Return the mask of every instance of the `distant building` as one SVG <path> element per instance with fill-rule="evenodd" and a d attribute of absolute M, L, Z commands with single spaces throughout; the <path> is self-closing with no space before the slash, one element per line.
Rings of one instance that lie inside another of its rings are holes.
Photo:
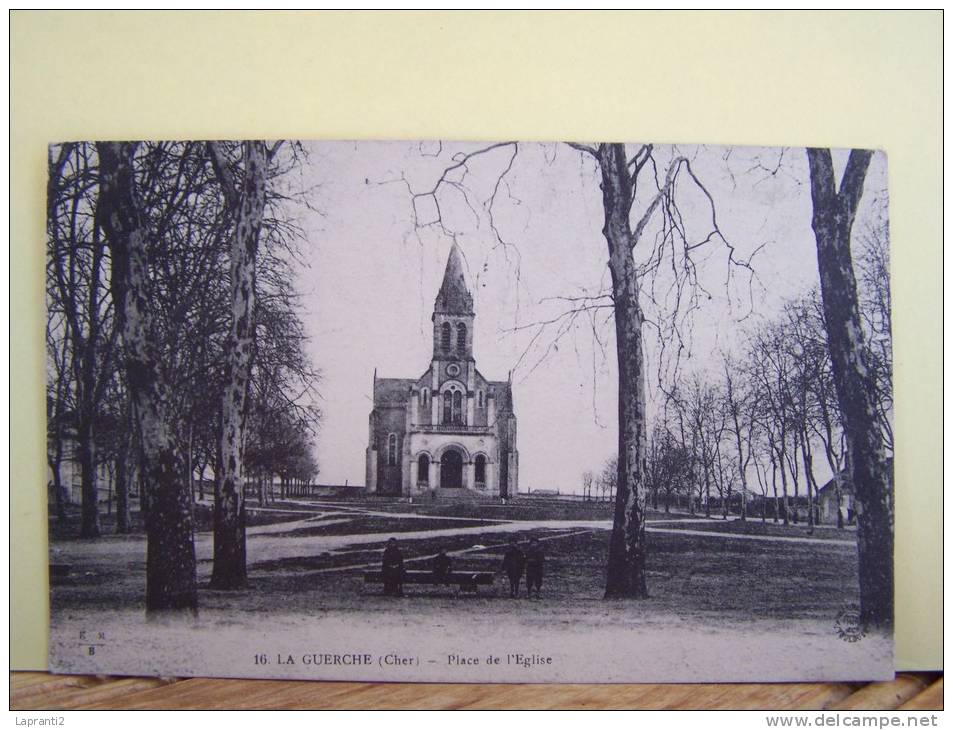
<path fill-rule="evenodd" d="M 78 444 L 71 435 L 66 435 L 63 439 L 62 453 L 59 465 L 59 472 L 62 495 L 67 504 L 78 505 L 82 503 L 82 474 L 78 451 Z M 98 502 L 107 502 L 112 496 L 113 473 L 108 462 L 99 460 L 96 467 Z M 52 467 L 50 463 L 53 459 L 52 439 L 48 439 L 47 481 L 48 493 L 48 505 L 56 504 L 56 496 L 54 492 L 54 485 L 55 481 Z"/>
<path fill-rule="evenodd" d="M 816 501 L 819 518 L 819 522 L 823 524 L 837 524 L 838 499 L 835 479 L 840 481 L 840 509 L 843 524 L 852 523 L 855 519 L 855 500 L 853 486 L 846 471 L 836 475 L 817 491 Z"/>
<path fill-rule="evenodd" d="M 473 300 L 465 281 L 461 252 L 455 242 L 451 249 L 441 287 L 436 297 L 433 315 L 433 355 L 428 369 L 418 378 L 380 378 L 374 373 L 373 406 L 369 419 L 369 443 L 366 452 L 366 484 L 368 493 L 410 496 L 436 490 L 466 490 L 504 498 L 515 496 L 518 490 L 518 453 L 511 381 L 488 381 L 476 368 L 473 352 L 474 317 Z"/>

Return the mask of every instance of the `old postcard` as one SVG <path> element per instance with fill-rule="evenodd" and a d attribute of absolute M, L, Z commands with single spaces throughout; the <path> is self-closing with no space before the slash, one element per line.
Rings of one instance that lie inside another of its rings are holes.
<path fill-rule="evenodd" d="M 885 679 L 893 677 L 893 411 L 886 156 L 873 151 L 595 142 L 320 142 L 316 141 L 66 142 L 49 147 L 47 271 L 48 475 L 51 597 L 50 668 L 59 672 L 306 679 L 465 682 L 710 682 Z"/>

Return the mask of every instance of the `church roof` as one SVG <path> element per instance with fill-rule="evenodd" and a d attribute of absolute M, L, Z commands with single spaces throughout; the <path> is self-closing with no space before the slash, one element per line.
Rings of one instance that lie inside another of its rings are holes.
<path fill-rule="evenodd" d="M 398 378 L 383 378 L 377 377 L 374 383 L 374 407 L 404 407 L 410 396 L 410 390 L 416 383 L 416 379 Z"/>
<path fill-rule="evenodd" d="M 467 287 L 464 272 L 462 254 L 457 243 L 453 242 L 449 255 L 442 284 L 435 301 L 435 311 L 454 314 L 473 314 L 473 299 Z"/>
<path fill-rule="evenodd" d="M 503 381 L 489 381 L 489 385 L 493 393 L 496 400 L 496 409 L 498 413 L 513 413 L 514 407 L 511 383 Z"/>

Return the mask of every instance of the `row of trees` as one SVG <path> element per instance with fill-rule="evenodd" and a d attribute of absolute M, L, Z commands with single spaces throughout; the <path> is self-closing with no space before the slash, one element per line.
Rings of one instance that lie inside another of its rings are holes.
<path fill-rule="evenodd" d="M 617 483 L 617 476 L 618 467 L 617 458 L 614 456 L 606 460 L 598 474 L 588 469 L 582 476 L 583 486 L 583 498 L 588 501 L 603 501 L 608 502 L 614 500 Z"/>
<path fill-rule="evenodd" d="M 668 510 L 674 500 L 687 505 L 691 513 L 701 511 L 711 517 L 711 503 L 716 503 L 723 518 L 735 507 L 742 521 L 748 517 L 750 495 L 757 495 L 760 519 L 766 519 L 769 503 L 772 520 L 798 523 L 802 516 L 811 530 L 816 518 L 817 473 L 824 470 L 833 474 L 838 526 L 843 527 L 842 498 L 843 478 L 850 468 L 843 414 L 836 392 L 820 294 L 815 288 L 804 296 L 785 303 L 778 317 L 741 331 L 746 344 L 738 356 L 723 354 L 717 369 L 699 370 L 680 378 L 668 393 L 652 428 L 647 451 L 647 487 L 653 508 Z M 891 369 L 892 355 L 889 319 L 889 254 L 885 223 L 867 229 L 857 245 L 861 309 L 867 362 L 871 365 L 882 446 L 887 453 L 893 450 Z"/>
<path fill-rule="evenodd" d="M 608 556 L 606 597 L 646 597 L 645 506 L 649 489 L 646 377 L 643 349 L 645 316 L 640 292 L 648 288 L 663 259 L 672 259 L 675 292 L 685 291 L 690 305 L 698 290 L 697 269 L 690 252 L 717 240 L 727 246 L 729 262 L 747 265 L 734 259 L 734 248 L 724 239 L 717 222 L 714 200 L 685 157 L 674 156 L 663 178 L 652 156 L 652 145 L 642 145 L 631 156 L 622 144 L 572 145 L 595 160 L 601 177 L 605 220 L 603 233 L 607 243 L 619 373 L 619 443 L 615 517 Z M 865 334 L 851 245 L 853 224 L 863 192 L 872 152 L 852 149 L 840 179 L 836 178 L 832 156 L 829 149 L 807 148 L 813 227 L 816 243 L 824 337 L 821 341 L 830 359 L 830 373 L 842 421 L 847 464 L 858 507 L 858 548 L 862 621 L 880 627 L 893 623 L 893 489 L 883 432 L 884 414 L 876 373 Z M 710 231 L 700 238 L 689 237 L 677 191 L 680 178 L 702 192 L 711 206 Z M 649 203 L 637 208 L 637 192 L 645 177 L 651 185 Z M 656 216 L 661 220 L 661 235 L 651 240 L 646 234 L 648 224 Z M 648 265 L 636 265 L 636 252 L 648 253 Z M 786 450 L 776 465 L 783 475 L 786 465 Z M 671 312 L 676 314 L 683 297 L 677 296 Z M 729 419 L 736 434 L 743 428 Z"/>
<path fill-rule="evenodd" d="M 73 143 L 51 147 L 49 161 L 47 264 L 47 326 L 49 462 L 59 515 L 66 515 L 61 470 L 64 459 L 76 458 L 82 483 L 81 536 L 91 538 L 100 535 L 98 472 L 104 462 L 114 466 L 118 530 L 129 530 L 129 485 L 136 479 L 148 538 L 148 608 L 195 607 L 195 578 L 192 539 L 193 480 L 203 492 L 203 477 L 213 474 L 216 552 L 213 583 L 227 588 L 245 583 L 243 486 L 248 475 L 278 474 L 288 478 L 311 478 L 316 472 L 312 448 L 319 415 L 313 404 L 316 375 L 306 354 L 292 267 L 300 261 L 301 234 L 289 216 L 288 174 L 302 162 L 302 150 L 294 144 L 160 142 L 135 144 Z"/>

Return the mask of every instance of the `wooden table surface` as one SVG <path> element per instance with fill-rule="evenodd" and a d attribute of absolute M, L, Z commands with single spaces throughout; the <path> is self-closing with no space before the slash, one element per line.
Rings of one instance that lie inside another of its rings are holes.
<path fill-rule="evenodd" d="M 940 673 L 902 673 L 893 682 L 816 684 L 812 683 L 765 684 L 553 685 L 506 684 L 490 685 L 327 682 L 300 681 L 146 678 L 64 675 L 35 672 L 11 672 L 11 710 L 112 709 L 754 709 L 777 710 L 941 710 L 943 706 L 943 679 Z"/>

